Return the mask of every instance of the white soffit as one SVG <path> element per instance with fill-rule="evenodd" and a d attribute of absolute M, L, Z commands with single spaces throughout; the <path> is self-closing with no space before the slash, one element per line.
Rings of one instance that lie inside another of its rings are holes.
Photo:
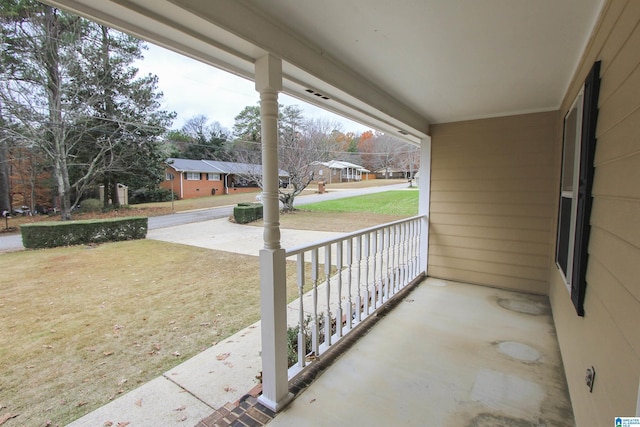
<path fill-rule="evenodd" d="M 263 15 L 307 39 L 375 85 L 384 89 L 402 103 L 433 123 L 448 122 L 529 112 L 558 109 L 605 0 L 445 0 L 322 0 L 240 0 L 245 4 L 260 10 Z"/>
<path fill-rule="evenodd" d="M 558 109 L 603 4 L 605 0 L 398 0 L 233 0 L 44 0 L 50 4 L 62 7 L 244 77 L 253 78 L 253 61 L 268 51 L 282 58 L 287 93 L 388 132 L 408 131 L 410 140 L 416 141 L 428 132 L 428 124 Z M 328 97 L 323 99 L 307 89 Z"/>

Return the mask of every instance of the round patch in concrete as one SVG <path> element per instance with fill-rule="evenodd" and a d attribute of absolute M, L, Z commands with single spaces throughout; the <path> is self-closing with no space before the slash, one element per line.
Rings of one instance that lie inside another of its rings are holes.
<path fill-rule="evenodd" d="M 549 314 L 550 310 L 548 305 L 541 302 L 530 300 L 519 300 L 502 298 L 498 298 L 497 303 L 504 308 L 513 311 L 526 314 L 534 315 L 538 315 Z"/>
<path fill-rule="evenodd" d="M 538 361 L 541 357 L 540 352 L 528 345 L 512 341 L 505 341 L 501 342 L 497 345 L 498 351 L 508 356 L 521 361 L 528 363 L 532 363 Z"/>
<path fill-rule="evenodd" d="M 442 287 L 449 285 L 445 281 L 436 279 L 429 279 L 427 283 L 431 286 Z"/>

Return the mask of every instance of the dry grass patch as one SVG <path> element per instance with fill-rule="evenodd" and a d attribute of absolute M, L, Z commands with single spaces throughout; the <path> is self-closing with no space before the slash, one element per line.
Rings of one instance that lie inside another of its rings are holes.
<path fill-rule="evenodd" d="M 123 393 L 138 386 L 259 319 L 259 291 L 258 258 L 149 240 L 105 244 L 92 247 L 82 246 L 1 254 L 0 269 L 3 273 L 0 279 L 0 324 L 4 325 L 0 339 L 1 393 L 4 410 L 21 415 L 6 422 L 7 426 L 23 426 L 63 425 L 106 403 Z M 290 300 L 296 296 L 294 267 L 289 266 Z"/>

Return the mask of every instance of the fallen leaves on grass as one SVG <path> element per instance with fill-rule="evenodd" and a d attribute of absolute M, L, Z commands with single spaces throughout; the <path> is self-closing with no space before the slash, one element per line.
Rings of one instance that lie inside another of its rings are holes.
<path fill-rule="evenodd" d="M 19 414 L 15 413 L 15 414 L 10 412 L 0 416 L 0 425 L 4 424 L 7 421 L 14 418 L 19 416 Z"/>
<path fill-rule="evenodd" d="M 47 419 L 53 419 L 55 424 L 64 425 L 85 414 L 94 402 L 114 399 L 139 383 L 146 382 L 171 369 L 182 359 L 193 355 L 214 341 L 222 340 L 245 325 L 255 322 L 259 316 L 258 262 L 252 257 L 216 252 L 216 272 L 226 271 L 219 281 L 210 282 L 212 251 L 193 247 L 177 248 L 164 242 L 146 241 L 107 244 L 94 251 L 72 248 L 10 254 L 0 264 L 3 275 L 12 266 L 23 266 L 12 272 L 20 286 L 2 283 L 1 292 L 19 295 L 21 301 L 12 304 L 19 308 L 14 312 L 7 310 L 0 315 L 0 324 L 7 324 L 13 336 L 21 337 L 0 359 L 0 366 L 18 359 L 24 353 L 33 354 L 13 368 L 11 375 L 3 370 L 4 379 L 12 387 L 0 393 L 9 392 L 21 406 L 11 407 L 11 412 L 20 412 L 19 421 L 11 420 L 0 426 L 17 425 L 43 426 Z M 34 320 L 46 315 L 54 319 L 58 312 L 65 312 L 64 322 L 36 324 Z M 150 277 L 149 283 L 134 284 L 127 273 L 133 271 L 139 276 Z M 29 338 L 36 327 L 44 332 L 34 347 Z M 66 405 L 58 404 L 61 389 L 74 398 Z M 203 301 L 201 296 L 210 292 L 213 286 L 216 301 Z M 34 387 L 19 386 L 27 374 Z M 104 311 L 118 307 L 117 318 Z M 76 273 L 71 278 L 61 272 L 68 268 Z M 40 284 L 43 277 L 52 284 L 44 288 Z M 124 376 L 129 380 L 125 385 L 117 384 Z M 164 259 L 160 254 L 171 251 L 171 257 Z M 250 303 L 237 308 L 236 300 Z M 90 403 L 81 407 L 76 406 L 82 399 Z M 51 306 L 52 292 L 56 293 L 55 305 Z M 111 419 L 114 426 L 123 419 Z M 179 327 L 178 332 L 170 332 L 174 326 Z M 188 286 L 181 281 L 188 276 Z M 51 351 L 41 345 L 52 345 Z M 0 415 L 4 415 L 10 410 L 5 408 Z M 14 317 L 18 311 L 23 317 Z M 153 349 L 157 354 L 147 355 Z M 30 389 L 39 389 L 37 395 Z M 173 275 L 182 278 L 174 281 Z M 134 366 L 131 357 L 137 358 Z M 96 261 L 105 257 L 104 263 Z M 154 279 L 158 284 L 150 286 Z M 222 371 L 218 364 L 216 372 Z"/>

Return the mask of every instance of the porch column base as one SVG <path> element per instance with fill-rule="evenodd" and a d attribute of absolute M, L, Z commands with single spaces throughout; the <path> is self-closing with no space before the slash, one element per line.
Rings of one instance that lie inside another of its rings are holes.
<path fill-rule="evenodd" d="M 263 395 L 259 396 L 257 401 L 266 407 L 277 413 L 286 407 L 292 401 L 294 397 L 293 393 L 289 392 L 286 397 L 282 398 L 279 402 L 275 402 L 268 398 Z"/>
<path fill-rule="evenodd" d="M 277 412 L 285 406 L 292 398 L 289 392 L 287 353 L 287 323 L 286 290 L 286 262 L 284 249 L 261 249 L 260 254 L 261 303 L 262 373 L 263 387 L 261 399 L 264 405 Z"/>

